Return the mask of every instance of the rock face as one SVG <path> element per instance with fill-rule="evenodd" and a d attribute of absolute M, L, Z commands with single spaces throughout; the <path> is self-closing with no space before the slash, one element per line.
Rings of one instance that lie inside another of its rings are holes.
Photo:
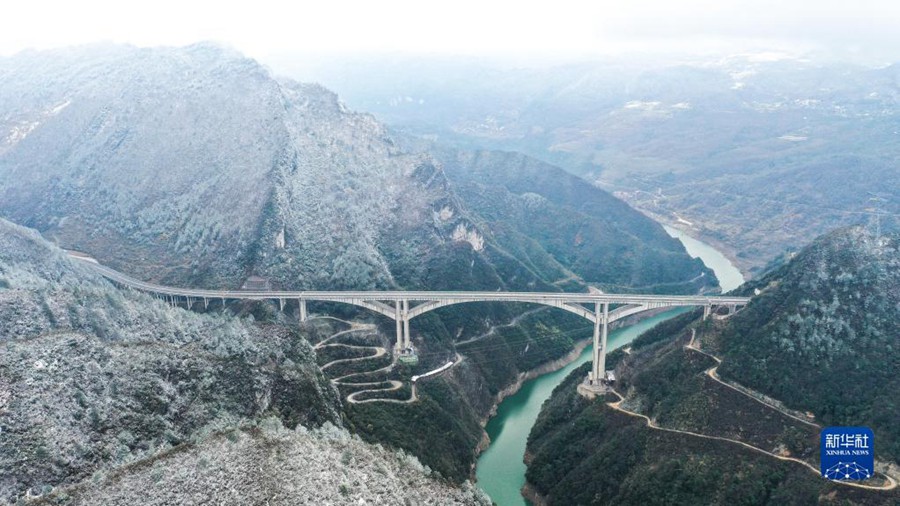
<path fill-rule="evenodd" d="M 437 288 L 429 272 L 454 259 L 469 262 L 471 255 L 457 246 L 465 243 L 490 273 L 521 271 L 516 286 L 537 288 L 572 273 L 534 267 L 532 257 L 563 257 L 578 247 L 580 257 L 621 250 L 594 238 L 552 249 L 544 243 L 535 251 L 509 251 L 509 244 L 492 236 L 491 227 L 503 220 L 480 218 L 483 205 L 470 206 L 453 188 L 453 183 L 431 156 L 401 150 L 382 125 L 368 115 L 348 111 L 334 94 L 317 85 L 277 79 L 255 61 L 213 45 L 201 44 L 182 48 L 141 49 L 121 46 L 101 46 L 22 54 L 0 60 L 0 213 L 13 221 L 37 229 L 66 248 L 84 250 L 116 268 L 144 279 L 206 287 L 239 287 L 254 274 L 284 288 Z M 675 242 L 661 244 L 650 236 L 663 233 L 652 222 L 617 202 L 611 208 L 614 222 L 638 221 L 637 231 L 655 227 L 653 233 L 633 233 L 646 245 L 626 269 L 642 269 L 652 276 L 660 270 L 681 282 L 694 278 L 699 269 Z M 591 272 L 589 263 L 580 278 L 603 282 L 612 281 L 606 273 Z M 462 182 L 472 172 L 456 171 L 453 178 Z M 600 208 L 614 200 L 604 193 Z"/>
<path fill-rule="evenodd" d="M 146 295 L 120 291 L 30 231 L 0 219 L 0 432 L 0 502 L 89 478 L 93 473 L 151 456 L 175 445 L 198 439 L 210 432 L 274 414 L 287 426 L 339 423 L 341 404 L 332 386 L 323 378 L 316 365 L 314 352 L 304 337 L 285 328 L 257 326 L 248 320 L 222 315 L 202 315 L 170 307 Z"/>
<path fill-rule="evenodd" d="M 15 221 L 45 231 L 65 245 L 101 254 L 104 260 L 146 277 L 200 281 L 235 286 L 247 274 L 256 272 L 297 287 L 333 284 L 359 287 L 391 284 L 388 264 L 378 250 L 385 228 L 416 226 L 430 221 L 431 173 L 422 159 L 400 153 L 374 118 L 346 111 L 333 94 L 318 86 L 275 80 L 258 63 L 212 45 L 197 45 L 181 49 L 87 48 L 23 55 L 0 62 L 1 131 L 4 138 L 0 152 L 0 191 L 3 213 Z"/>

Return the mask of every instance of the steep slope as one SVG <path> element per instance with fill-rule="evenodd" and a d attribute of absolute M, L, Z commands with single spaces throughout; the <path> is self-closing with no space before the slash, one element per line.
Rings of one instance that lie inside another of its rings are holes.
<path fill-rule="evenodd" d="M 498 243 L 518 258 L 526 258 L 535 264 L 537 273 L 546 270 L 544 258 L 531 252 L 548 252 L 550 259 L 579 281 L 598 286 L 609 292 L 638 290 L 654 293 L 687 293 L 704 286 L 713 287 L 718 285 L 714 275 L 699 259 L 685 258 L 681 243 L 664 232 L 658 225 L 639 216 L 625 203 L 556 167 L 518 153 L 481 151 L 445 153 L 440 158 L 458 194 L 483 221 Z M 685 280 L 684 272 L 694 272 L 695 277 Z"/>
<path fill-rule="evenodd" d="M 217 434 L 197 444 L 184 445 L 146 461 L 142 461 L 115 471 L 99 475 L 96 479 L 54 493 L 33 504 L 93 505 L 122 504 L 141 497 L 141 504 L 152 505 L 188 504 L 206 501 L 222 504 L 266 504 L 271 505 L 324 504 L 426 504 L 490 505 L 490 501 L 470 483 L 459 489 L 437 478 L 414 457 L 366 444 L 342 430 L 329 426 L 309 431 L 300 425 L 296 431 L 285 430 L 276 420 L 266 419 L 257 425 Z"/>
<path fill-rule="evenodd" d="M 520 164 L 529 178 L 544 170 L 560 175 L 559 170 L 508 154 L 483 155 L 451 164 L 424 152 L 406 151 L 373 117 L 348 111 L 334 95 L 321 87 L 275 78 L 256 62 L 211 44 L 178 48 L 92 47 L 25 53 L 0 61 L 0 214 L 33 227 L 63 247 L 88 252 L 103 263 L 142 279 L 193 287 L 240 287 L 253 275 L 281 288 L 370 289 L 586 290 L 586 282 L 610 289 L 694 292 L 714 286 L 715 280 L 655 223 L 606 194 L 575 178 L 542 178 L 538 186 L 515 174 Z M 395 382 L 445 363 L 459 351 L 468 357 L 458 369 L 421 390 L 422 402 L 415 405 L 366 405 L 347 407 L 348 425 L 363 436 L 404 448 L 447 477 L 460 482 L 468 476 L 482 433 L 479 424 L 489 413 L 496 396 L 528 370 L 568 355 L 575 341 L 590 336 L 587 323 L 565 312 L 542 312 L 502 327 L 529 308 L 502 304 L 473 304 L 444 308 L 416 319 L 410 329 L 421 360 L 417 371 L 399 367 L 389 373 Z M 312 313 L 372 319 L 389 336 L 392 322 L 337 306 L 311 305 Z M 284 322 L 280 314 L 259 304 L 254 314 L 267 323 Z M 564 223 L 566 236 L 554 240 L 553 227 Z M 488 177 L 492 165 L 509 178 Z"/>
<path fill-rule="evenodd" d="M 639 208 L 675 224 L 682 217 L 693 232 L 732 250 L 744 271 L 757 270 L 786 249 L 795 251 L 830 229 L 867 221 L 871 191 L 888 200 L 879 205 L 894 216 L 900 211 L 895 189 L 900 187 L 897 168 L 900 140 L 897 134 L 898 64 L 876 69 L 826 61 L 749 54 L 717 58 L 614 59 L 535 68 L 513 68 L 478 60 L 385 57 L 346 62 L 329 61 L 303 70 L 342 95 L 351 105 L 368 110 L 393 127 L 470 149 L 513 149 L 555 164 L 587 178 Z"/>
<path fill-rule="evenodd" d="M 300 423 L 312 426 L 340 420 L 341 403 L 316 366 L 314 353 L 304 337 L 286 328 L 257 326 L 248 321 L 225 315 L 214 317 L 174 309 L 146 295 L 120 291 L 88 269 L 69 260 L 63 252 L 42 240 L 35 232 L 0 220 L 0 397 L 0 470 L 0 494 L 4 501 L 32 492 L 85 479 L 92 473 L 144 457 L 218 429 L 251 421 L 265 414 L 277 414 L 282 422 L 292 427 Z"/>
<path fill-rule="evenodd" d="M 236 287 L 251 273 L 272 276 L 277 283 L 300 287 L 333 285 L 390 286 L 390 271 L 378 250 L 381 230 L 390 224 L 421 224 L 429 197 L 427 187 L 412 177 L 420 161 L 394 150 L 382 127 L 370 117 L 347 112 L 333 94 L 317 86 L 275 81 L 258 63 L 212 45 L 197 45 L 182 49 L 86 48 L 20 55 L 0 62 L 0 95 L 9 132 L 0 160 L 1 211 L 15 221 L 44 231 L 65 245 L 96 253 L 110 264 L 147 277 Z"/>
<path fill-rule="evenodd" d="M 254 273 L 277 285 L 294 288 L 463 287 L 466 282 L 429 274 L 466 253 L 454 245 L 469 243 L 486 270 L 480 278 L 500 277 L 489 286 L 537 290 L 560 274 L 548 257 L 544 272 L 490 238 L 490 231 L 477 228 L 479 207 L 453 191 L 442 168 L 426 154 L 406 154 L 371 116 L 348 111 L 335 95 L 318 86 L 275 79 L 260 64 L 217 46 L 201 44 L 184 48 L 140 49 L 115 45 L 20 54 L 0 61 L 0 131 L 4 135 L 0 152 L 0 212 L 15 222 L 33 227 L 67 247 L 89 252 L 105 263 L 142 278 L 198 286 L 239 286 Z M 638 257 L 651 267 L 638 275 L 643 264 L 635 263 L 621 276 L 592 264 L 578 265 L 585 280 L 623 285 L 650 284 L 657 275 L 683 283 L 697 276 L 697 266 L 671 242 L 659 241 L 660 228 L 606 195 L 595 191 L 591 204 L 617 222 L 613 230 L 641 229 L 636 238 L 656 237 Z M 596 242 L 580 245 L 579 257 L 607 258 L 622 252 L 621 245 Z M 536 255 L 555 257 L 571 254 L 565 247 L 543 243 Z"/>
<path fill-rule="evenodd" d="M 878 435 L 877 453 L 883 458 L 900 463 L 900 406 L 896 396 L 900 383 L 895 373 L 900 363 L 900 233 L 877 238 L 860 228 L 839 230 L 820 239 L 794 257 L 788 264 L 749 285 L 746 290 L 762 290 L 751 306 L 733 317 L 714 344 L 723 356 L 721 375 L 784 401 L 791 408 L 813 412 L 824 425 L 869 425 Z"/>
<path fill-rule="evenodd" d="M 816 453 L 813 436 L 800 424 L 753 407 L 753 401 L 730 397 L 727 387 L 715 392 L 726 396 L 702 402 L 713 385 L 703 385 L 702 364 L 695 361 L 696 356 L 680 355 L 682 350 L 668 350 L 678 355 L 662 354 L 652 360 L 662 360 L 661 366 L 651 365 L 643 371 L 644 378 L 655 375 L 674 381 L 681 380 L 675 401 L 689 404 L 695 416 L 706 417 L 704 423 L 717 422 L 734 433 L 713 434 L 729 440 L 701 437 L 713 433 L 708 425 L 699 430 L 685 425 L 670 428 L 672 423 L 682 421 L 670 415 L 685 414 L 686 409 L 655 418 L 653 427 L 648 426 L 646 419 L 628 414 L 607 404 L 618 400 L 614 398 L 588 400 L 576 393 L 576 386 L 588 371 L 588 367 L 579 368 L 555 390 L 551 399 L 546 402 L 529 438 L 526 492 L 536 504 L 559 505 L 645 504 L 652 505 L 733 504 L 752 505 L 808 504 L 877 506 L 897 503 L 900 498 L 897 489 L 886 491 L 860 489 L 828 482 L 804 465 L 765 454 L 738 443 L 745 440 L 755 448 L 772 443 L 774 455 L 792 455 L 787 449 Z M 653 392 L 635 387 L 637 396 Z M 628 411 L 641 412 L 639 407 L 626 405 Z"/>
<path fill-rule="evenodd" d="M 744 504 L 808 503 L 892 504 L 899 500 L 897 490 L 869 490 L 829 484 L 817 476 L 819 429 L 829 425 L 867 425 L 876 433 L 876 468 L 897 479 L 896 381 L 892 376 L 897 367 L 896 340 L 899 315 L 897 235 L 877 238 L 860 229 L 842 229 L 817 240 L 782 267 L 740 289 L 755 296 L 748 307 L 725 320 L 700 321 L 696 312 L 669 321 L 635 340 L 630 354 L 617 356 L 617 388 L 622 402 L 615 396 L 588 402 L 573 391 L 580 376 L 573 374 L 546 405 L 529 438 L 529 483 L 549 504 L 627 502 L 635 500 L 691 503 L 703 496 L 723 505 L 742 498 Z M 613 476 L 597 479 L 594 467 L 615 459 Z M 869 485 L 891 487 L 883 477 L 874 479 Z M 619 442 L 625 439 L 632 441 L 624 449 Z"/>

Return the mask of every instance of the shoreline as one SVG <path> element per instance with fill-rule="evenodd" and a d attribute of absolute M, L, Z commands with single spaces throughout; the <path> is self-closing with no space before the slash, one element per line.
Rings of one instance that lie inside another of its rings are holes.
<path fill-rule="evenodd" d="M 547 504 L 546 498 L 534 489 L 531 483 L 526 480 L 525 484 L 521 490 L 522 496 L 534 506 L 543 506 Z"/>
<path fill-rule="evenodd" d="M 493 404 L 487 415 L 480 420 L 482 435 L 481 440 L 475 449 L 475 458 L 470 474 L 470 479 L 477 484 L 476 471 L 478 456 L 490 446 L 491 442 L 490 438 L 486 431 L 487 424 L 497 413 L 499 405 L 507 398 L 519 392 L 525 382 L 559 370 L 569 365 L 578 359 L 585 349 L 592 344 L 592 337 L 577 342 L 570 352 L 561 357 L 545 363 L 533 369 L 518 374 L 516 381 L 501 390 L 495 395 Z M 630 326 L 643 320 L 671 310 L 671 307 L 648 310 L 639 314 L 626 317 L 609 324 L 610 331 L 624 327 Z"/>
<path fill-rule="evenodd" d="M 701 249 L 699 258 L 709 267 L 708 261 L 715 265 L 711 268 L 718 275 L 720 270 L 728 272 L 731 277 L 742 277 L 746 279 L 747 265 L 736 258 L 733 249 L 721 246 L 718 241 L 705 241 L 686 231 L 683 227 L 645 212 L 661 225 L 672 226 L 684 235 L 685 241 L 688 237 L 708 246 L 712 250 L 718 251 L 719 256 L 714 257 L 706 255 Z M 579 353 L 584 353 L 584 348 L 592 343 L 590 338 L 578 343 L 578 352 L 573 351 L 558 359 L 527 372 L 519 374 L 517 381 L 502 390 L 495 396 L 493 405 L 489 413 L 482 422 L 482 431 L 486 434 L 486 425 L 496 415 L 501 401 L 521 390 L 526 380 L 538 378 L 544 373 L 548 373 L 570 364 L 577 359 Z M 655 310 L 640 313 L 610 324 L 611 329 L 630 326 L 673 309 L 671 308 L 660 308 Z M 536 505 L 546 504 L 546 499 L 525 479 L 520 482 L 524 485 L 516 492 Z M 479 484 L 475 471 L 480 463 L 477 457 L 494 443 L 485 436 L 476 453 L 476 460 L 472 473 L 475 483 Z M 492 481 L 491 486 L 503 491 L 504 497 L 512 497 L 512 488 Z M 531 457 L 526 450 L 522 458 L 527 468 Z M 504 459 L 511 460 L 513 455 L 505 455 Z M 504 465 L 493 462 L 489 465 Z"/>
<path fill-rule="evenodd" d="M 757 264 L 751 261 L 744 260 L 737 256 L 736 250 L 731 246 L 718 239 L 703 233 L 702 230 L 698 229 L 693 226 L 686 226 L 684 223 L 672 220 L 664 216 L 645 209 L 635 208 L 646 216 L 659 224 L 673 228 L 685 233 L 695 240 L 705 243 L 722 254 L 727 259 L 738 269 L 746 281 L 754 278 L 752 268 L 762 268 L 765 262 Z"/>

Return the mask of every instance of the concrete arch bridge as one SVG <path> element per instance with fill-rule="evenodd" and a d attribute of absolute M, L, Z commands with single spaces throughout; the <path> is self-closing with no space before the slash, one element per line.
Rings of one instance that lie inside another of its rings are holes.
<path fill-rule="evenodd" d="M 675 307 L 704 307 L 704 317 L 708 317 L 714 308 L 724 306 L 732 313 L 749 302 L 749 297 L 693 295 L 653 295 L 586 293 L 455 291 L 288 291 L 266 290 L 212 290 L 169 287 L 141 281 L 102 265 L 90 257 L 69 253 L 72 257 L 84 262 L 103 276 L 122 286 L 156 295 L 174 303 L 184 301 L 188 307 L 202 302 L 206 308 L 211 300 L 277 300 L 282 311 L 288 303 L 297 302 L 301 321 L 307 320 L 307 301 L 344 303 L 364 308 L 396 321 L 395 353 L 402 354 L 411 350 L 409 325 L 413 318 L 442 307 L 473 302 L 513 302 L 545 305 L 574 313 L 594 323 L 592 368 L 588 380 L 589 385 L 599 386 L 605 381 L 608 325 L 617 320 L 648 310 Z M 618 306 L 610 311 L 610 305 Z"/>

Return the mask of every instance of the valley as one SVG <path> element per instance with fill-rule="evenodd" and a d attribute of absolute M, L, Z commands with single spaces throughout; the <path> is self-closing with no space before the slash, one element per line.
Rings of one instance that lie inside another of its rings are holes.
<path fill-rule="evenodd" d="M 526 483 L 526 441 L 543 403 L 549 398 L 554 389 L 574 371 L 591 359 L 589 346 L 573 362 L 558 370 L 526 381 L 518 392 L 503 400 L 497 408 L 497 413 L 485 427 L 491 442 L 490 446 L 480 455 L 477 466 L 477 483 L 499 506 L 529 504 L 522 495 L 522 488 Z M 698 257 L 723 281 L 722 289 L 726 292 L 736 288 L 743 282 L 743 277 L 734 265 L 714 249 L 675 230 L 668 229 L 669 233 L 686 243 L 689 253 Z M 667 312 L 644 319 L 638 323 L 620 328 L 612 332 L 609 339 L 610 350 L 616 350 L 626 346 L 643 333 L 661 322 L 684 313 L 684 309 Z"/>
<path fill-rule="evenodd" d="M 757 275 L 785 252 L 794 253 L 816 237 L 838 227 L 881 221 L 894 228 L 900 208 L 897 164 L 900 141 L 896 124 L 898 105 L 898 64 L 873 67 L 822 58 L 748 52 L 709 57 L 694 55 L 674 59 L 613 57 L 569 63 L 549 62 L 510 67 L 486 57 L 425 58 L 417 55 L 346 62 L 342 65 L 306 64 L 301 70 L 337 90 L 352 105 L 370 111 L 394 129 L 467 150 L 504 150 L 520 152 L 563 168 L 586 179 L 667 224 L 679 227 L 732 255 L 743 273 Z M 284 73 L 300 72 L 292 62 L 280 62 Z"/>
<path fill-rule="evenodd" d="M 395 504 L 534 505 L 804 504 L 880 506 L 900 503 L 900 406 L 897 402 L 900 322 L 898 202 L 897 64 L 878 67 L 778 54 L 648 60 L 607 58 L 498 66 L 478 58 L 372 55 L 295 68 L 215 41 L 148 47 L 110 42 L 0 54 L 0 503 L 21 505 L 218 504 Z M 830 426 L 866 426 L 876 443 L 874 468 L 819 477 L 820 432 Z"/>
<path fill-rule="evenodd" d="M 876 237 L 861 229 L 843 229 L 821 238 L 786 264 L 759 279 L 751 280 L 736 291 L 758 293 L 746 309 L 729 316 L 702 320 L 697 312 L 684 314 L 635 339 L 628 354 L 615 355 L 617 387 L 607 398 L 585 399 L 569 391 L 583 369 L 570 375 L 544 406 L 529 437 L 528 494 L 542 504 L 565 504 L 595 501 L 602 496 L 604 502 L 689 502 L 708 497 L 721 504 L 741 498 L 754 503 L 894 504 L 898 499 L 894 423 L 863 419 L 861 413 L 888 413 L 894 409 L 893 402 L 876 400 L 893 387 L 873 384 L 872 371 L 885 368 L 875 363 L 894 361 L 892 338 L 881 336 L 880 325 L 896 328 L 896 306 L 871 305 L 852 296 L 857 284 L 893 286 L 896 236 Z M 866 483 L 822 481 L 819 475 L 819 432 L 823 426 L 846 424 L 851 417 L 855 423 L 877 425 L 881 437 L 875 460 L 876 475 Z M 771 333 L 784 321 L 801 322 L 817 314 L 815 308 L 820 300 L 845 301 L 826 317 L 844 329 L 827 337 L 843 343 L 857 340 L 853 348 L 839 346 L 854 359 L 823 362 L 820 357 L 832 353 L 824 346 L 796 340 L 796 329 L 775 344 Z M 848 391 L 846 386 L 804 395 L 803 400 L 786 398 L 785 393 L 802 389 L 801 381 L 825 389 L 829 382 L 840 381 L 831 371 L 865 361 L 872 368 L 846 373 L 865 383 L 866 392 L 854 402 L 864 406 L 876 401 L 878 409 L 857 408 L 854 413 L 830 410 L 831 394 Z M 585 480 L 599 462 L 609 463 L 610 479 Z M 770 372 L 753 376 L 731 372 L 754 370 L 765 362 Z M 763 359 L 756 361 L 734 355 L 734 348 Z M 891 288 L 876 290 L 892 300 L 896 293 Z M 768 337 L 753 337 L 753 332 L 765 332 Z M 805 358 L 795 358 L 801 347 Z"/>

